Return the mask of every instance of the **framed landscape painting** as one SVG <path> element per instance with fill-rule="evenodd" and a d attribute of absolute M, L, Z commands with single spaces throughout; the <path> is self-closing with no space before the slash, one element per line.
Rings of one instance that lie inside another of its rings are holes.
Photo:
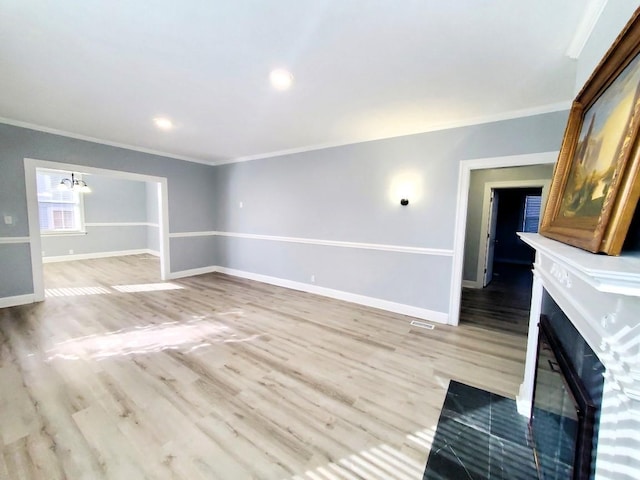
<path fill-rule="evenodd" d="M 573 102 L 558 161 L 555 168 L 550 192 L 540 229 L 541 234 L 595 253 L 600 252 L 619 256 L 640 195 L 640 149 L 638 136 L 640 123 L 640 8 L 634 15 Z"/>

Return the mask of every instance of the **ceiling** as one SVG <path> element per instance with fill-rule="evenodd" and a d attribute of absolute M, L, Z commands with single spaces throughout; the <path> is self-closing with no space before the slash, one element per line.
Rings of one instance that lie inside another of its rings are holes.
<path fill-rule="evenodd" d="M 5 122 L 29 125 L 205 162 L 215 163 L 422 132 L 448 126 L 566 107 L 573 96 L 576 62 L 565 54 L 589 7 L 586 0 L 452 0 L 233 0 L 136 0 L 0 0 L 0 116 Z M 288 67 L 296 80 L 289 91 L 276 91 L 268 83 L 269 72 L 275 67 Z M 151 120 L 160 115 L 169 117 L 176 126 L 170 131 L 160 131 Z"/>

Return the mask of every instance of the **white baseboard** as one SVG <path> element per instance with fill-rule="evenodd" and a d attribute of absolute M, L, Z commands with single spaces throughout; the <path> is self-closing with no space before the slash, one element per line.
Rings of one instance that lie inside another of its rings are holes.
<path fill-rule="evenodd" d="M 68 261 L 93 259 L 104 258 L 119 256 L 149 254 L 159 256 L 159 252 L 156 252 L 149 249 L 135 249 L 133 250 L 101 252 L 82 254 L 72 254 L 68 255 L 43 257 L 43 263 L 51 263 Z"/>
<path fill-rule="evenodd" d="M 174 272 L 171 272 L 168 277 L 170 279 L 177 279 L 182 278 L 204 274 L 211 273 L 219 271 L 219 267 L 215 266 L 208 266 L 204 267 Z"/>
<path fill-rule="evenodd" d="M 367 296 L 342 291 L 270 276 L 237 270 L 224 267 L 210 267 L 216 269 L 211 271 L 216 271 L 226 274 L 305 292 L 350 302 L 375 308 L 418 318 L 444 324 L 448 323 L 448 314 L 443 312 L 439 312 Z"/>
<path fill-rule="evenodd" d="M 153 256 L 160 257 L 161 255 L 159 251 L 157 251 L 149 249 L 145 249 L 144 253 L 146 253 Z"/>
<path fill-rule="evenodd" d="M 8 297 L 0 298 L 0 308 L 12 307 L 15 306 L 28 304 L 36 302 L 34 294 L 26 294 L 22 295 Z"/>
<path fill-rule="evenodd" d="M 516 397 L 516 405 L 518 413 L 523 416 L 530 418 L 532 409 L 532 404 L 531 400 L 527 398 L 524 391 L 525 387 L 523 382 L 520 386 L 518 394 Z"/>
<path fill-rule="evenodd" d="M 462 283 L 462 287 L 467 288 L 472 288 L 479 289 L 483 288 L 483 286 L 480 282 L 467 280 L 463 280 Z"/>

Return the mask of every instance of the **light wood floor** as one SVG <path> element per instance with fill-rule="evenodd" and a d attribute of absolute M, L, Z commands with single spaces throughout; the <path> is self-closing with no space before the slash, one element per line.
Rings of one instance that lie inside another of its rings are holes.
<path fill-rule="evenodd" d="M 45 265 L 45 282 L 50 296 L 43 303 L 0 310 L 0 479 L 287 479 L 421 479 L 449 379 L 455 380 L 513 397 L 522 378 L 525 340 L 521 335 L 486 330 L 470 324 L 455 328 L 439 325 L 432 331 L 409 326 L 411 318 L 215 273 L 165 283 L 159 282 L 157 259 L 146 255 Z"/>

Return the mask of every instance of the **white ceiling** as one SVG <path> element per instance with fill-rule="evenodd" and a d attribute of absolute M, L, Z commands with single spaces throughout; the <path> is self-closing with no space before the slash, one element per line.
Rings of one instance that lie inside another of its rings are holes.
<path fill-rule="evenodd" d="M 524 112 L 557 110 L 573 98 L 576 62 L 565 55 L 589 3 L 584 0 L 196 0 L 0 0 L 0 117 L 15 123 L 19 122 L 202 161 L 213 162 L 396 136 Z M 291 91 L 277 92 L 268 83 L 269 70 L 282 66 L 289 68 L 296 79 Z M 152 123 L 153 116 L 166 115 L 177 125 L 171 132 L 161 132 Z"/>

